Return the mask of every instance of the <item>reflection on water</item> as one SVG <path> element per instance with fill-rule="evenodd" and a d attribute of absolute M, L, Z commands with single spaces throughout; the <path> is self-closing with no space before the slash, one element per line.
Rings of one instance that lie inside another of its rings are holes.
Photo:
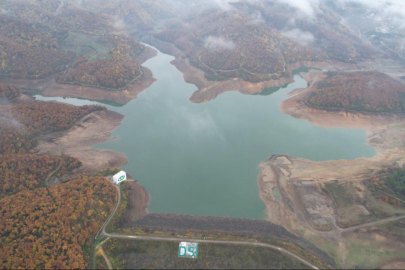
<path fill-rule="evenodd" d="M 265 218 L 265 208 L 259 197 L 257 182 L 258 164 L 273 154 L 283 154 L 315 160 L 353 159 L 360 157 L 372 157 L 376 150 L 366 144 L 366 131 L 343 129 L 327 129 L 313 126 L 306 121 L 291 117 L 280 112 L 279 103 L 286 98 L 287 93 L 297 88 L 306 87 L 307 83 L 300 76 L 294 75 L 295 82 L 278 90 L 267 96 L 251 95 L 243 95 L 237 92 L 228 92 L 207 103 L 197 104 L 190 102 L 189 98 L 196 89 L 194 85 L 185 82 L 181 73 L 169 63 L 175 58 L 161 53 L 156 57 L 147 61 L 144 65 L 151 69 L 157 81 L 126 105 L 121 107 L 106 105 L 109 109 L 125 115 L 122 125 L 115 129 L 112 135 L 118 138 L 95 147 L 106 148 L 125 153 L 129 161 L 123 168 L 138 180 L 151 195 L 150 212 L 227 216 L 251 218 Z M 40 100 L 56 100 L 77 105 L 94 104 L 98 102 L 78 99 L 48 98 L 37 96 Z"/>

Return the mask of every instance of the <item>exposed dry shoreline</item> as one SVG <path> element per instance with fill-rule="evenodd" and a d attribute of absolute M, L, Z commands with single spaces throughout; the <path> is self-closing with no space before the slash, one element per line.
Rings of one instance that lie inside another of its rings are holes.
<path fill-rule="evenodd" d="M 135 82 L 127 87 L 127 89 L 120 91 L 113 91 L 92 87 L 87 87 L 75 85 L 56 83 L 52 76 L 42 79 L 35 80 L 17 79 L 1 79 L 2 83 L 15 85 L 21 89 L 34 89 L 40 91 L 42 96 L 51 97 L 67 97 L 82 98 L 98 100 L 111 100 L 121 104 L 125 104 L 136 98 L 138 94 L 148 88 L 155 80 L 151 71 L 145 67 L 142 68 L 144 74 Z M 146 47 L 144 53 L 135 58 L 139 65 L 143 64 L 146 61 L 156 56 L 157 52 L 153 49 L 149 47 Z"/>
<path fill-rule="evenodd" d="M 316 126 L 327 128 L 338 128 L 361 129 L 367 131 L 367 143 L 376 149 L 376 155 L 371 158 L 360 158 L 352 160 L 325 161 L 321 162 L 281 155 L 273 155 L 267 160 L 260 164 L 261 169 L 258 179 L 260 197 L 266 207 L 268 217 L 271 222 L 281 225 L 290 231 L 307 239 L 311 239 L 319 244 L 331 241 L 337 248 L 339 256 L 334 258 L 344 267 L 354 267 L 351 261 L 346 261 L 346 256 L 351 244 L 351 239 L 360 239 L 360 241 L 374 241 L 390 251 L 402 250 L 401 241 L 387 236 L 370 222 L 371 228 L 367 227 L 367 223 L 356 223 L 365 228 L 356 230 L 344 229 L 343 225 L 348 222 L 337 212 L 336 203 L 323 189 L 326 183 L 346 183 L 350 182 L 360 198 L 364 198 L 366 193 L 363 180 L 379 177 L 385 168 L 399 167 L 405 165 L 405 114 L 383 114 L 361 113 L 338 111 L 324 111 L 308 107 L 305 102 L 306 98 L 313 90 L 313 86 L 325 76 L 322 72 L 313 70 L 300 75 L 311 84 L 306 89 L 297 89 L 290 93 L 290 98 L 280 104 L 281 111 L 291 116 L 305 120 Z M 281 198 L 276 198 L 275 187 L 279 190 Z"/>
<path fill-rule="evenodd" d="M 93 149 L 92 146 L 115 139 L 110 137 L 112 131 L 122 123 L 124 116 L 112 111 L 106 110 L 104 111 L 98 111 L 88 114 L 77 122 L 73 127 L 66 131 L 50 133 L 42 137 L 37 146 L 31 152 L 39 155 L 44 154 L 66 155 L 77 158 L 82 162 L 82 166 L 63 177 L 69 178 L 77 174 L 94 174 L 98 173 L 104 169 L 124 166 L 128 161 L 125 154 L 105 149 Z M 128 174 L 129 192 L 128 202 L 129 208 L 127 215 L 130 219 L 142 217 L 148 213 L 147 208 L 149 204 L 150 197 L 148 192 Z"/>
<path fill-rule="evenodd" d="M 205 77 L 203 71 L 191 65 L 183 52 L 170 43 L 162 41 L 151 36 L 148 36 L 142 41 L 153 46 L 164 52 L 174 56 L 176 59 L 171 62 L 179 71 L 183 73 L 184 80 L 188 83 L 196 85 L 197 89 L 190 98 L 190 101 L 196 103 L 205 103 L 215 98 L 221 94 L 230 91 L 236 91 L 248 95 L 261 93 L 265 88 L 274 87 L 280 87 L 290 83 L 294 82 L 292 73 L 289 77 L 284 77 L 277 80 L 272 80 L 255 83 L 248 82 L 238 78 L 231 79 L 224 81 L 208 81 Z M 356 63 L 345 63 L 334 61 L 321 61 L 317 62 L 309 61 L 305 61 L 289 65 L 291 69 L 298 69 L 302 67 L 310 67 L 338 71 L 344 71 L 367 70 L 372 69 L 379 70 L 399 79 L 401 75 L 405 70 L 392 61 L 383 59 L 379 59 Z"/>
<path fill-rule="evenodd" d="M 278 80 L 272 80 L 256 83 L 248 82 L 238 78 L 236 78 L 224 81 L 208 81 L 204 76 L 204 72 L 192 66 L 185 57 L 184 53 L 171 44 L 166 42 L 164 42 L 152 37 L 148 37 L 143 40 L 144 42 L 156 47 L 160 50 L 174 56 L 176 59 L 171 62 L 179 71 L 183 73 L 184 80 L 188 83 L 194 84 L 199 89 L 190 97 L 190 101 L 196 103 L 205 103 L 215 98 L 221 94 L 230 91 L 237 91 L 243 94 L 257 94 L 262 92 L 264 88 L 273 87 L 279 87 L 294 82 L 293 76 L 282 78 Z"/>
<path fill-rule="evenodd" d="M 77 122 L 73 127 L 66 131 L 51 133 L 43 136 L 39 142 L 37 147 L 32 150 L 33 153 L 40 154 L 54 154 L 58 155 L 63 154 L 78 158 L 82 162 L 82 166 L 72 173 L 84 173 L 91 174 L 99 172 L 104 169 L 110 167 L 119 167 L 127 164 L 127 159 L 125 155 L 111 150 L 99 149 L 92 149 L 91 146 L 107 141 L 115 139 L 109 137 L 114 129 L 120 125 L 124 117 L 123 115 L 110 111 L 96 111 L 86 116 Z"/>
<path fill-rule="evenodd" d="M 274 155 L 267 160 L 260 164 L 261 171 L 258 177 L 260 196 L 267 209 L 269 219 L 277 224 L 281 224 L 293 230 L 293 226 L 285 212 L 288 207 L 283 210 L 282 202 L 275 199 L 269 187 L 278 187 L 281 193 L 286 189 L 287 181 L 291 184 L 295 181 L 309 181 L 313 183 L 324 183 L 337 180 L 363 180 L 365 175 L 371 176 L 382 168 L 400 166 L 405 164 L 405 122 L 405 114 L 382 114 L 352 113 L 341 111 L 332 112 L 320 110 L 308 107 L 303 101 L 312 90 L 312 86 L 323 76 L 322 72 L 312 70 L 308 73 L 300 74 L 311 84 L 308 88 L 296 90 L 290 93 L 290 98 L 280 104 L 281 111 L 296 118 L 304 119 L 313 125 L 325 128 L 338 128 L 361 129 L 367 131 L 367 143 L 376 149 L 376 155 L 371 158 L 360 158 L 353 160 L 326 161 L 318 162 L 305 159 L 286 156 Z"/>
<path fill-rule="evenodd" d="M 134 220 L 139 219 L 143 217 L 149 213 L 147 207 L 149 206 L 150 196 L 143 186 L 142 186 L 136 181 L 129 176 L 129 181 L 128 204 L 127 209 L 124 214 L 122 218 L 123 223 L 131 222 Z"/>

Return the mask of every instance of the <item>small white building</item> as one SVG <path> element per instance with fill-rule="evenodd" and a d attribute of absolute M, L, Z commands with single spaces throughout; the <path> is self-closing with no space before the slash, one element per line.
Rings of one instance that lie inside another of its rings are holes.
<path fill-rule="evenodd" d="M 113 183 L 117 185 L 118 185 L 122 182 L 127 180 L 126 172 L 122 171 L 120 171 L 120 172 L 114 175 L 113 178 Z"/>

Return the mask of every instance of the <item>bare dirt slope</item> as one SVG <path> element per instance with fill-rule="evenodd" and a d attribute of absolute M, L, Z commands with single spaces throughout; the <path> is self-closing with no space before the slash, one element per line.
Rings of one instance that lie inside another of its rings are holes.
<path fill-rule="evenodd" d="M 405 210 L 382 202 L 372 196 L 364 181 L 375 177 L 379 178 L 386 168 L 399 167 L 405 165 L 405 116 L 401 114 L 368 114 L 338 111 L 334 112 L 323 111 L 307 107 L 304 101 L 306 96 L 312 91 L 312 86 L 325 75 L 319 71 L 313 71 L 301 75 L 311 84 L 307 89 L 298 89 L 292 92 L 289 99 L 280 104 L 280 109 L 291 116 L 304 119 L 314 125 L 329 128 L 341 128 L 364 129 L 367 133 L 367 143 L 377 149 L 376 156 L 369 159 L 363 158 L 348 160 L 318 162 L 305 159 L 281 155 L 274 155 L 260 165 L 261 169 L 258 179 L 261 200 L 265 203 L 269 220 L 313 242 L 328 252 L 341 267 L 376 267 L 400 257 L 405 251 L 405 246 L 388 230 L 381 229 L 380 224 L 388 224 L 402 218 Z M 279 191 L 281 198 L 277 196 L 275 189 Z"/>
<path fill-rule="evenodd" d="M 127 164 L 127 159 L 124 154 L 109 150 L 99 149 L 91 149 L 91 146 L 110 140 L 109 136 L 116 127 L 120 125 L 124 117 L 117 113 L 110 111 L 97 111 L 86 116 L 78 122 L 68 131 L 48 134 L 41 139 L 38 145 L 33 151 L 38 154 L 52 153 L 53 154 L 63 154 L 78 158 L 84 164 L 74 173 L 96 173 L 108 167 L 119 167 Z"/>

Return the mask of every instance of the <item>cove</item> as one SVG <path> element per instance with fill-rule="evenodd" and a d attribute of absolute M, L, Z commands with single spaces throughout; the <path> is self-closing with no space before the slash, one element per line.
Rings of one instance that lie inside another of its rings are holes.
<path fill-rule="evenodd" d="M 374 148 L 366 144 L 366 132 L 362 130 L 342 129 L 338 128 L 328 129 L 313 126 L 305 120 L 297 119 L 282 113 L 279 109 L 280 102 L 287 98 L 286 94 L 297 88 L 306 87 L 307 83 L 298 75 L 294 75 L 295 82 L 276 91 L 272 90 L 268 95 L 243 95 L 237 92 L 228 92 L 205 104 L 194 104 L 188 100 L 197 87 L 185 82 L 181 73 L 169 62 L 175 58 L 159 52 L 157 56 L 144 63 L 152 72 L 157 81 L 139 95 L 138 98 L 121 107 L 104 104 L 108 109 L 126 115 L 121 125 L 111 135 L 117 139 L 96 146 L 96 148 L 110 149 L 125 153 L 129 161 L 122 169 L 132 175 L 151 195 L 149 212 L 183 214 L 225 216 L 260 219 L 265 219 L 265 208 L 258 195 L 257 177 L 259 172 L 258 165 L 272 154 L 286 154 L 318 161 L 348 159 L 374 156 L 376 152 Z M 76 105 L 97 104 L 97 101 L 69 98 L 51 98 L 35 96 L 39 100 L 54 100 Z"/>

